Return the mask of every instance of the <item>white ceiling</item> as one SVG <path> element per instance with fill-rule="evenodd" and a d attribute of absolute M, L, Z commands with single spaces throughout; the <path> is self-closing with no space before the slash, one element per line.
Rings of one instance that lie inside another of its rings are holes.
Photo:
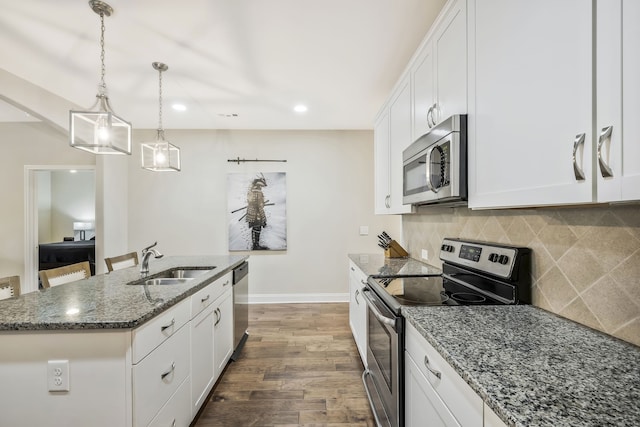
<path fill-rule="evenodd" d="M 163 127 L 170 129 L 371 129 L 374 117 L 443 4 L 445 0 L 181 0 L 107 0 L 115 14 L 105 19 L 106 81 L 112 105 L 117 114 L 132 122 L 134 128 L 154 129 L 158 124 L 158 73 L 150 66 L 153 61 L 165 62 L 170 68 L 163 75 Z M 100 77 L 100 18 L 90 8 L 87 0 L 0 0 L 0 67 L 80 106 L 88 107 L 93 103 Z M 297 103 L 307 104 L 309 111 L 303 115 L 291 111 Z M 170 107 L 175 102 L 184 103 L 188 109 L 180 114 Z M 0 106 L 0 117 L 6 108 Z"/>

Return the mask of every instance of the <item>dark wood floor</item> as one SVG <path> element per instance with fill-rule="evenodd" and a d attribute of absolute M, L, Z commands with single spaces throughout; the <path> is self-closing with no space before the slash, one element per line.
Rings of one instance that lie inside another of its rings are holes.
<path fill-rule="evenodd" d="M 250 305 L 249 336 L 241 357 L 229 365 L 194 427 L 277 426 L 375 426 L 361 379 L 363 368 L 349 328 L 347 303 L 324 303 L 320 304 L 282 304 Z"/>

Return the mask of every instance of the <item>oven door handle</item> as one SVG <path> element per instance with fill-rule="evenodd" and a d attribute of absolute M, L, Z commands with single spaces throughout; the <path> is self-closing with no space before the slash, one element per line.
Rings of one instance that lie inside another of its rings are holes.
<path fill-rule="evenodd" d="M 395 329 L 395 319 L 389 318 L 382 315 L 369 295 L 367 295 L 371 292 L 368 288 L 363 288 L 361 295 L 363 296 L 367 305 L 376 318 L 382 323 L 386 325 L 390 326 Z"/>

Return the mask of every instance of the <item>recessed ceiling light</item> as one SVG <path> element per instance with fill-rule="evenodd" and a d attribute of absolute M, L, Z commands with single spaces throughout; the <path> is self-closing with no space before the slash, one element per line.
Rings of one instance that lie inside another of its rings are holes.
<path fill-rule="evenodd" d="M 308 109 L 307 106 L 306 106 L 302 104 L 299 104 L 294 107 L 294 111 L 297 113 L 303 113 L 307 112 Z"/>
<path fill-rule="evenodd" d="M 77 170 L 73 169 L 72 168 L 69 172 L 73 174 L 77 173 Z"/>
<path fill-rule="evenodd" d="M 172 108 L 177 111 L 186 111 L 187 107 L 185 106 L 187 105 L 176 103 L 172 105 Z"/>

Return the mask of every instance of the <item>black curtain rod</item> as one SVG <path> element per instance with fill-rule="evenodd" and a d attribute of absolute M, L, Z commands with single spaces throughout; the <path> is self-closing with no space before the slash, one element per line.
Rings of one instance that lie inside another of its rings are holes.
<path fill-rule="evenodd" d="M 287 162 L 287 160 L 275 160 L 255 159 L 240 159 L 239 157 L 235 159 L 229 159 L 226 161 L 231 162 L 239 164 L 238 165 L 242 162 Z"/>

